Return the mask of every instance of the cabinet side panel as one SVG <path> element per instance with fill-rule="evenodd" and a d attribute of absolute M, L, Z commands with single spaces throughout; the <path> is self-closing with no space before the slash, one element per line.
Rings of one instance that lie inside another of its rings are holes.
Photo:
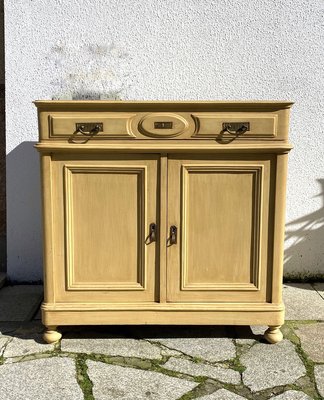
<path fill-rule="evenodd" d="M 285 225 L 285 215 L 286 193 L 287 170 L 288 160 L 288 153 L 277 155 L 276 174 L 276 187 L 275 192 L 274 215 L 274 230 L 273 263 L 272 292 L 272 303 L 282 303 L 282 290 L 283 268 L 284 247 Z"/>
<path fill-rule="evenodd" d="M 53 228 L 53 216 L 52 193 L 52 183 L 51 160 L 51 154 L 41 154 L 41 176 L 42 198 L 43 228 L 43 264 L 44 286 L 44 298 L 45 302 L 55 302 L 54 291 L 53 268 L 53 247 L 54 247 L 52 230 Z"/>

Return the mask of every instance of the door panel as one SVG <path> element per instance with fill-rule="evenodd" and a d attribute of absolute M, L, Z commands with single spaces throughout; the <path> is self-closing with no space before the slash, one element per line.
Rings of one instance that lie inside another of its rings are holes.
<path fill-rule="evenodd" d="M 266 301 L 267 240 L 271 160 L 264 158 L 259 160 L 244 158 L 236 159 L 232 157 L 212 157 L 202 160 L 195 158 L 184 158 L 173 156 L 169 158 L 168 171 L 168 226 L 175 225 L 179 228 L 177 244 L 169 244 L 167 257 L 168 293 L 168 301 Z"/>
<path fill-rule="evenodd" d="M 57 296 L 63 301 L 67 300 L 84 301 L 84 291 L 89 301 L 118 301 L 122 302 L 135 301 L 155 301 L 155 274 L 156 265 L 155 242 L 148 239 L 150 223 L 156 223 L 157 161 L 157 156 L 133 156 L 119 155 L 119 157 L 109 156 L 93 159 L 86 157 L 75 159 L 57 159 L 53 164 L 53 179 L 57 179 L 56 205 L 55 212 L 57 241 L 58 245 L 55 252 L 58 268 L 58 279 Z M 59 229 L 64 225 L 64 232 Z M 64 219 L 64 224 L 59 222 Z"/>

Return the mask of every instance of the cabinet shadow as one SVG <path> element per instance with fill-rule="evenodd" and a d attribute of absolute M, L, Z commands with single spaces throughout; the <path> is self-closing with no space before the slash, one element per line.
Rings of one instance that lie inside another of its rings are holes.
<path fill-rule="evenodd" d="M 157 341 L 164 339 L 179 339 L 210 338 L 239 339 L 252 339 L 257 341 L 266 343 L 262 334 L 256 333 L 255 335 L 249 326 L 196 325 L 183 325 L 179 326 L 175 325 L 122 325 L 84 326 L 59 326 L 57 330 L 63 334 L 62 339 L 131 339 Z M 44 343 L 42 335 L 45 328 L 42 324 L 40 320 L 33 320 L 22 322 L 0 322 L 0 332 L 6 336 L 15 337 L 25 340 L 31 339 L 37 343 Z"/>
<path fill-rule="evenodd" d="M 63 338 L 87 338 L 91 339 L 100 338 L 123 338 L 146 339 L 154 341 L 159 339 L 206 338 L 253 339 L 259 341 L 263 341 L 263 335 L 259 334 L 254 334 L 249 326 L 206 325 L 123 325 L 115 326 L 106 325 L 104 326 L 62 326 L 57 329 L 63 334 Z"/>
<path fill-rule="evenodd" d="M 7 272 L 9 281 L 13 282 L 32 282 L 39 281 L 42 276 L 42 246 L 40 176 L 39 157 L 38 153 L 34 147 L 37 142 L 29 141 L 21 143 L 6 156 L 7 184 Z"/>

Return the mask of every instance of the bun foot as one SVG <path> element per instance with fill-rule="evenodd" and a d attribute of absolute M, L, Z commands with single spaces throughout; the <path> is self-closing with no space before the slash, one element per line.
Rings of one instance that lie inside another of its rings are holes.
<path fill-rule="evenodd" d="M 57 331 L 57 326 L 48 326 L 46 330 L 43 335 L 43 338 L 46 343 L 51 344 L 56 342 L 60 340 L 62 336 L 62 334 Z"/>
<path fill-rule="evenodd" d="M 279 342 L 283 339 L 283 335 L 279 328 L 282 326 L 269 326 L 269 327 L 264 334 L 264 338 L 271 344 L 274 344 Z"/>

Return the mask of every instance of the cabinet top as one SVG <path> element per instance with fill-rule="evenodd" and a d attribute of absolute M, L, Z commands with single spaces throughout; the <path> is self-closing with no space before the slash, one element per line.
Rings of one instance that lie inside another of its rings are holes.
<path fill-rule="evenodd" d="M 172 110 L 183 111 L 190 111 L 194 110 L 201 111 L 232 110 L 253 110 L 272 111 L 290 108 L 294 103 L 290 101 L 264 100 L 225 100 L 195 101 L 191 100 L 185 101 L 164 101 L 160 100 L 154 101 L 143 101 L 101 100 L 37 100 L 33 102 L 38 109 L 59 110 L 66 109 L 73 110 L 90 110 L 88 109 L 119 111 L 168 111 Z"/>

